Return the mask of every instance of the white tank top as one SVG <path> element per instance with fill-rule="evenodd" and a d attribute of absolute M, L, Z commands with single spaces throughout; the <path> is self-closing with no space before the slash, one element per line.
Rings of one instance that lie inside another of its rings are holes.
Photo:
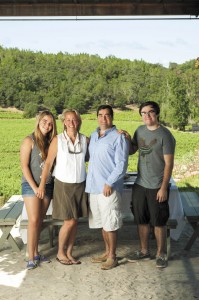
<path fill-rule="evenodd" d="M 67 183 L 80 183 L 86 180 L 86 174 L 85 157 L 87 149 L 87 143 L 85 135 L 79 133 L 76 138 L 75 143 L 73 144 L 65 131 L 57 136 L 58 140 L 58 150 L 56 158 L 56 163 L 53 174 L 59 181 Z"/>

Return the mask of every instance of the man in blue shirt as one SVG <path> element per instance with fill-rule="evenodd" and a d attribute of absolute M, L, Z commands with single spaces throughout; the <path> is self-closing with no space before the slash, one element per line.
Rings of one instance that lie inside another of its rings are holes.
<path fill-rule="evenodd" d="M 128 161 L 129 147 L 129 143 L 123 134 L 119 134 L 116 128 L 113 124 L 113 111 L 111 106 L 107 105 L 101 105 L 97 110 L 97 117 L 99 126 L 96 131 L 92 133 L 90 141 L 89 150 L 90 157 L 86 185 L 86 192 L 90 193 L 89 202 L 90 207 L 89 216 L 89 228 L 102 228 L 102 234 L 105 245 L 105 251 L 101 256 L 91 258 L 92 263 L 102 263 L 101 269 L 106 270 L 112 269 L 118 265 L 118 262 L 116 256 L 117 231 L 122 225 L 121 200 L 121 195 L 123 187 L 123 178 L 126 172 Z"/>

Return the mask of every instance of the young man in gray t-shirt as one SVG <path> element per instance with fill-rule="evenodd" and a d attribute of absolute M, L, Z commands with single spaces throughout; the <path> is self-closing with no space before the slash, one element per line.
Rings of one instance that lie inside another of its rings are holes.
<path fill-rule="evenodd" d="M 166 224 L 169 217 L 169 207 L 168 203 L 169 193 L 169 183 L 172 172 L 174 162 L 175 140 L 170 131 L 159 123 L 159 119 L 160 109 L 158 103 L 151 101 L 141 104 L 139 111 L 145 125 L 140 126 L 135 132 L 132 140 L 130 154 L 135 153 L 138 149 L 139 153 L 138 166 L 138 175 L 132 190 L 132 211 L 136 222 L 138 226 L 138 230 L 140 241 L 140 250 L 136 251 L 132 258 L 128 259 L 131 263 L 139 260 L 150 259 L 149 246 L 148 242 L 150 230 L 150 224 L 154 226 L 154 230 L 157 244 L 156 267 L 162 268 L 167 266 L 167 262 L 164 253 L 166 233 Z"/>

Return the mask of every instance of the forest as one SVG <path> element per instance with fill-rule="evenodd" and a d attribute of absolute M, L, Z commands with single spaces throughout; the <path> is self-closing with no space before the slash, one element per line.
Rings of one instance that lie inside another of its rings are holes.
<path fill-rule="evenodd" d="M 188 124 L 195 124 L 199 123 L 199 67 L 194 59 L 179 65 L 171 62 L 168 69 L 159 64 L 154 64 L 148 63 L 142 60 L 134 60 L 120 59 L 113 56 L 109 56 L 105 58 L 101 58 L 97 55 L 80 54 L 72 55 L 67 53 L 49 54 L 14 48 L 6 48 L 0 47 L 0 106 L 4 108 L 10 107 L 15 107 L 23 111 L 25 118 L 33 117 L 39 111 L 46 108 L 51 110 L 56 116 L 62 112 L 63 108 L 70 107 L 78 109 L 82 114 L 94 110 L 99 104 L 106 103 L 125 111 L 129 105 L 139 106 L 143 102 L 150 100 L 158 102 L 161 108 L 161 121 L 166 125 L 183 131 Z"/>

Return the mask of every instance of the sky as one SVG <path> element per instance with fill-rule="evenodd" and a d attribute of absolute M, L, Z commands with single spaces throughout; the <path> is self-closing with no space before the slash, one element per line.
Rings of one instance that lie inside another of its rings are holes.
<path fill-rule="evenodd" d="M 171 19 L 167 20 L 142 20 L 133 19 L 128 16 L 129 20 L 122 19 L 118 17 L 121 20 L 111 19 L 90 20 L 70 18 L 52 19 L 47 18 L 32 20 L 27 18 L 19 19 L 0 18 L 0 45 L 6 48 L 15 48 L 36 51 L 41 51 L 45 53 L 56 53 L 60 52 L 72 54 L 83 53 L 96 54 L 103 58 L 112 55 L 119 58 L 134 60 L 143 60 L 150 63 L 159 63 L 168 68 L 170 62 L 174 62 L 180 64 L 190 60 L 199 57 L 199 18 L 182 16 L 175 20 Z"/>

